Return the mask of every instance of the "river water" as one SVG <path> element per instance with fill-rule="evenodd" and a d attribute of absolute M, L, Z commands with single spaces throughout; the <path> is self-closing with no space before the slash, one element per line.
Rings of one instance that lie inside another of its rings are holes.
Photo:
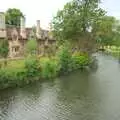
<path fill-rule="evenodd" d="M 114 58 L 113 57 L 102 54 L 96 54 L 98 61 L 98 68 L 96 69 L 89 70 L 85 71 L 72 73 L 71 75 L 62 77 L 55 80 L 46 81 L 26 86 L 23 88 L 18 88 L 5 90 L 0 92 L 0 120 L 120 120 L 120 65 L 118 61 Z"/>

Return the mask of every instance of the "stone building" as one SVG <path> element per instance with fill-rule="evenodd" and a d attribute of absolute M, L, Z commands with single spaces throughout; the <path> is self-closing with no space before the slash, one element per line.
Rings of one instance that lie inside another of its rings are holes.
<path fill-rule="evenodd" d="M 31 28 L 26 28 L 25 25 L 25 18 L 22 17 L 20 21 L 21 21 L 20 27 L 18 27 L 7 25 L 5 23 L 5 14 L 2 12 L 0 12 L 0 39 L 7 39 L 9 44 L 9 55 L 8 57 L 12 58 L 16 57 L 20 57 L 24 55 L 25 47 L 26 42 L 31 38 L 29 37 L 34 37 L 34 40 L 36 40 L 38 45 L 38 53 L 40 54 L 44 54 L 46 49 L 51 48 L 56 45 L 56 41 L 53 37 L 53 36 L 49 34 L 50 32 L 51 31 L 43 30 L 40 25 L 40 20 L 37 20 L 36 28 L 35 33 L 33 33 L 33 29 Z"/>

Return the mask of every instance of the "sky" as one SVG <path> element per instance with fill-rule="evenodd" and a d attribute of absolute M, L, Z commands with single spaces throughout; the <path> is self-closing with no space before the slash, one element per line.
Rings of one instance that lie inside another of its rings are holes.
<path fill-rule="evenodd" d="M 0 7 L 0 12 L 4 12 L 9 8 L 17 8 L 21 10 L 26 17 L 26 26 L 29 27 L 35 25 L 36 25 L 36 20 L 40 20 L 41 22 L 41 27 L 46 28 L 44 29 L 49 29 L 49 24 L 52 19 L 53 15 L 54 17 L 58 9 L 62 9 L 65 3 L 71 0 L 1 0 Z M 108 15 L 110 15 L 114 16 L 118 18 L 120 18 L 120 0 L 102 0 L 102 5 L 101 5 L 107 12 L 108 10 Z"/>

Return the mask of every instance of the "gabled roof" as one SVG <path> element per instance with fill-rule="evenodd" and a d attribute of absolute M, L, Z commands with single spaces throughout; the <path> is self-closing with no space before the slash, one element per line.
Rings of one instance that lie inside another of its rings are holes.
<path fill-rule="evenodd" d="M 7 39 L 12 40 L 12 36 L 13 30 L 16 30 L 18 35 L 18 39 L 22 39 L 22 38 L 20 34 L 21 30 L 20 32 L 20 27 L 8 26 L 7 25 L 6 31 Z M 53 38 L 50 34 L 49 36 L 49 31 L 47 30 L 41 29 L 40 33 L 42 38 L 40 39 L 44 40 L 47 39 L 52 40 L 56 40 L 54 39 Z M 33 31 L 33 29 L 31 28 L 26 28 L 25 31 L 26 29 L 26 34 L 28 40 L 31 35 Z"/>

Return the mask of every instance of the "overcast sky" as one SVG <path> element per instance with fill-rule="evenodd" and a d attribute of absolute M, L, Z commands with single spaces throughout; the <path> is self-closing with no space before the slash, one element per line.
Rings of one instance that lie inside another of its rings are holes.
<path fill-rule="evenodd" d="M 41 26 L 44 28 L 48 28 L 50 22 L 52 18 L 52 16 L 54 16 L 56 14 L 57 10 L 62 8 L 66 2 L 71 1 L 69 0 L 1 0 L 0 7 L 0 11 L 3 12 L 7 10 L 9 8 L 18 8 L 25 14 L 26 18 L 26 26 L 31 26 L 35 24 L 36 24 L 36 20 L 39 19 L 40 19 L 41 23 Z M 116 17 L 120 18 L 120 0 L 103 0 L 104 2 L 102 3 L 102 7 L 103 7 L 107 10 L 109 15 L 112 15 Z"/>

